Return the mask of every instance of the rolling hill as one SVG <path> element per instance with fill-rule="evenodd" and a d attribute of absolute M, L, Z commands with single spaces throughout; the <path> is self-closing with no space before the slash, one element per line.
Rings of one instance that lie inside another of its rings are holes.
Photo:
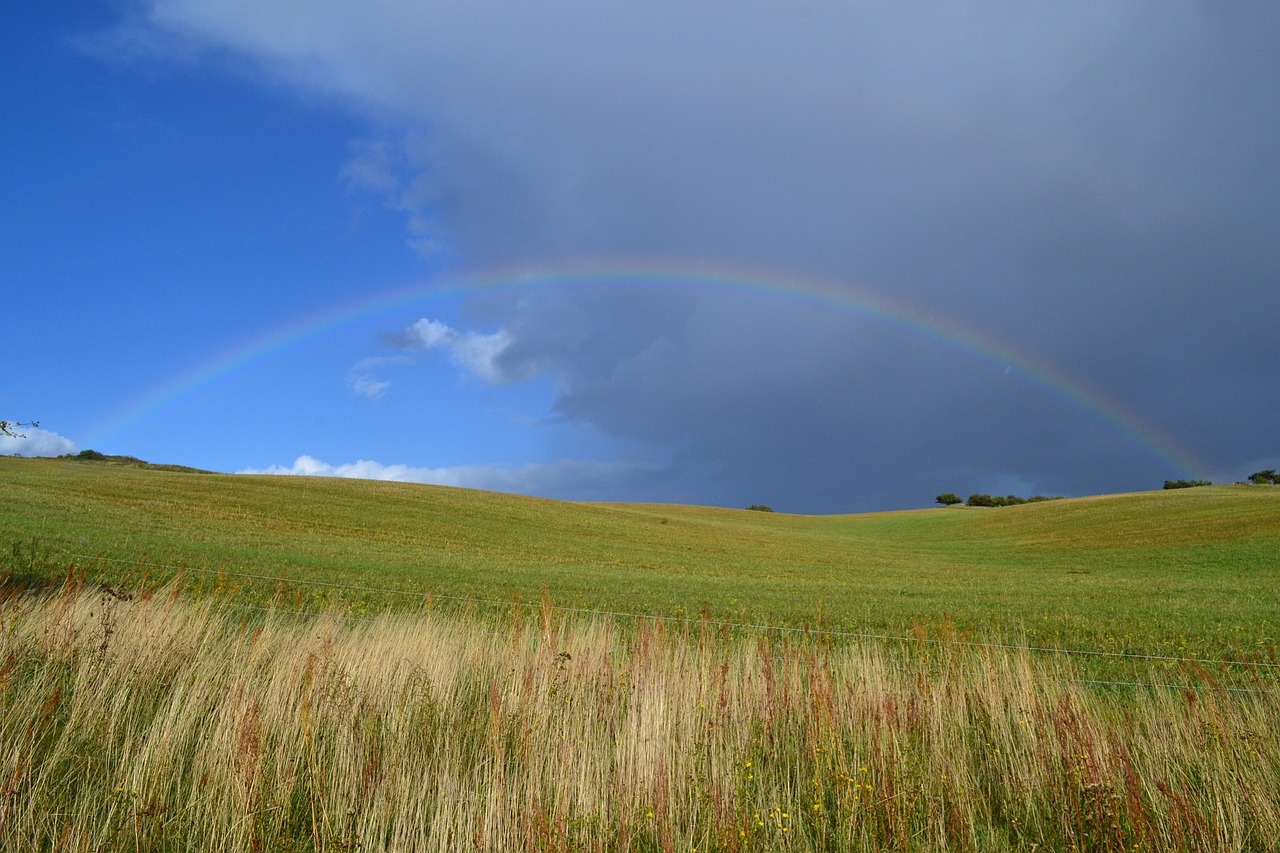
<path fill-rule="evenodd" d="M 363 608 L 417 605 L 418 599 L 398 592 L 526 604 L 548 595 L 558 606 L 688 616 L 793 626 L 817 622 L 836 629 L 895 633 L 957 629 L 992 636 L 1161 653 L 1258 654 L 1274 646 L 1280 618 L 1280 487 L 1226 486 L 1081 498 L 992 509 L 956 508 L 839 516 L 803 516 L 690 506 L 572 503 L 452 488 L 375 481 L 230 475 L 104 460 L 0 458 L 0 541 L 10 574 L 58 574 L 71 564 L 102 581 L 164 580 L 179 566 L 207 588 L 216 571 L 245 598 L 265 600 L 286 587 L 298 598 L 341 597 Z"/>

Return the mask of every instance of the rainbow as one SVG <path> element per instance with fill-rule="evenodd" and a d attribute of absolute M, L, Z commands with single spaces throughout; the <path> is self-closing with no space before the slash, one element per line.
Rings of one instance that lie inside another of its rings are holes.
<path fill-rule="evenodd" d="M 1162 432 L 1092 387 L 1030 354 L 956 322 L 943 320 L 909 306 L 847 285 L 814 278 L 702 264 L 583 262 L 540 267 L 501 269 L 478 274 L 420 282 L 334 306 L 242 342 L 199 363 L 128 402 L 91 431 L 93 446 L 106 446 L 138 424 L 252 364 L 348 325 L 405 310 L 413 305 L 488 293 L 641 285 L 681 291 L 750 294 L 837 309 L 967 353 L 1023 377 L 1047 393 L 1092 416 L 1184 477 L 1203 478 L 1208 467 Z"/>

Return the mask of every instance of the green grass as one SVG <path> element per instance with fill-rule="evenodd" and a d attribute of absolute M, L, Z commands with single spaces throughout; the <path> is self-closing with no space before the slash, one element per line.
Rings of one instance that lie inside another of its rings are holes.
<path fill-rule="evenodd" d="M 1280 599 L 1280 487 L 1218 487 L 1068 500 L 995 509 L 954 508 L 852 516 L 808 517 L 699 507 L 575 504 L 464 490 L 364 481 L 218 475 L 114 459 L 0 461 L 0 598 L 0 851 L 663 850 L 1143 851 L 1271 849 L 1280 830 L 1280 665 L 1274 650 Z M 748 629 L 718 620 L 907 635 L 904 641 Z M 1049 654 L 1020 643 L 1180 656 L 1180 661 Z M 696 617 L 678 622 L 567 612 L 567 607 Z M 1192 657 L 1251 659 L 1256 665 L 1194 662 Z M 157 590 L 178 564 L 189 568 L 179 583 Z M 319 582 L 435 596 L 324 587 Z M 469 607 L 446 596 L 504 603 Z"/>
<path fill-rule="evenodd" d="M 1184 685 L 1142 684 L 1125 690 L 1101 689 L 1082 679 L 1075 660 L 1017 649 L 886 641 L 830 643 L 825 636 L 726 636 L 713 624 L 620 623 L 612 618 L 517 612 L 499 619 L 391 612 L 355 619 L 334 611 L 301 618 L 289 608 L 247 616 L 229 602 L 170 594 L 113 595 L 73 581 L 41 594 L 0 592 L 0 851 L 211 853 L 390 851 L 664 851 L 902 851 L 906 853 L 1101 853 L 1274 850 L 1280 827 L 1280 704 L 1275 681 L 1246 690 L 1225 689 L 1211 674 L 1182 673 Z"/>
<path fill-rule="evenodd" d="M 35 543 L 48 554 L 37 571 L 56 571 L 73 562 L 96 578 L 135 581 L 142 569 L 112 559 L 279 577 L 294 582 L 321 581 L 489 600 L 533 602 L 548 594 L 558 606 L 695 616 L 707 610 L 715 619 L 890 633 L 955 628 L 976 635 L 1160 654 L 1234 656 L 1273 653 L 1280 624 L 1280 489 L 1262 486 L 1227 486 L 1065 500 L 993 509 L 950 508 L 851 516 L 803 516 L 684 506 L 568 503 L 444 487 L 337 479 L 236 476 L 87 461 L 4 458 L 0 460 L 0 543 Z M 406 603 L 395 596 L 347 592 L 366 610 Z M 249 599 L 269 599 L 276 587 L 230 577 Z M 26 552 L 9 557 L 10 571 L 22 572 Z"/>

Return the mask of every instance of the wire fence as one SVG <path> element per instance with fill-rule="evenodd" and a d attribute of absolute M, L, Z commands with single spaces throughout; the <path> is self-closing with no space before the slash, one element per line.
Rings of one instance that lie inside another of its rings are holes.
<path fill-rule="evenodd" d="M 695 625 L 711 622 L 717 626 L 758 633 L 797 634 L 844 639 L 917 643 L 1028 652 L 1040 654 L 1206 666 L 1229 666 L 1268 671 L 1280 671 L 1280 664 L 1270 662 L 1109 651 L 980 641 L 951 638 L 947 639 L 831 629 L 742 622 L 680 616 L 554 605 L 554 611 L 586 616 Z M 326 581 L 284 577 L 91 555 L 69 554 L 72 560 L 87 560 L 250 580 L 364 593 L 400 596 L 428 601 L 447 601 L 476 605 L 510 608 L 542 609 L 544 604 L 514 600 L 502 600 Z M 1094 681 L 1084 683 L 1103 684 L 1138 684 L 1133 682 Z M 1194 685 L 1161 685 L 1192 689 Z M 1258 692 L 1247 688 L 1223 688 Z"/>

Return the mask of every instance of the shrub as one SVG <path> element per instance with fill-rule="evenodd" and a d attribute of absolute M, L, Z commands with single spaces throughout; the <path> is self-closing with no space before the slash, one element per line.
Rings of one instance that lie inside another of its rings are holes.
<path fill-rule="evenodd" d="M 1190 480 L 1182 479 L 1180 480 L 1165 480 L 1163 487 L 1166 490 L 1207 486 L 1212 485 L 1212 481 L 1206 480 Z"/>
<path fill-rule="evenodd" d="M 755 504 L 747 507 L 746 509 L 751 511 L 770 512 L 775 511 L 770 507 L 766 505 Z"/>
<path fill-rule="evenodd" d="M 966 506 L 993 507 L 1014 506 L 1029 503 L 1063 499 L 1060 496 L 1048 496 L 1038 495 L 1028 498 L 1015 495 L 995 496 L 980 493 L 976 493 L 969 496 Z M 939 495 L 939 501 L 943 497 Z"/>
<path fill-rule="evenodd" d="M 939 495 L 935 499 L 936 502 L 944 506 L 950 506 L 961 503 L 964 500 L 954 493 L 944 493 Z"/>

